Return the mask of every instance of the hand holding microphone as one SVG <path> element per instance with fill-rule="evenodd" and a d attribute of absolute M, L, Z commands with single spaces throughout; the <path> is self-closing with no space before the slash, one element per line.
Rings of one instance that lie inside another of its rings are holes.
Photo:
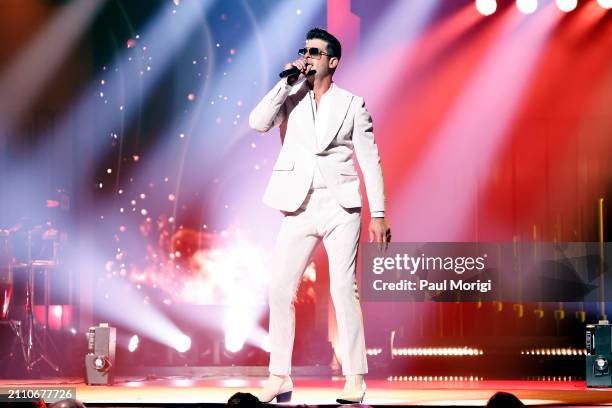
<path fill-rule="evenodd" d="M 299 59 L 285 65 L 284 70 L 278 75 L 282 78 L 287 77 L 287 84 L 292 85 L 297 81 L 307 76 L 316 73 L 312 66 L 313 65 L 309 63 L 304 59 Z"/>

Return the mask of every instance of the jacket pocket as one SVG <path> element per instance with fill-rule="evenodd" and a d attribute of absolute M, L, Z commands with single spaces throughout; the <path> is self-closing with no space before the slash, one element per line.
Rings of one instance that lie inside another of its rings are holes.
<path fill-rule="evenodd" d="M 293 160 L 292 159 L 282 158 L 278 158 L 276 162 L 272 169 L 274 171 L 290 171 L 294 169 L 295 164 Z"/>
<path fill-rule="evenodd" d="M 354 165 L 344 165 L 340 170 L 340 174 L 346 176 L 358 176 L 358 173 Z"/>

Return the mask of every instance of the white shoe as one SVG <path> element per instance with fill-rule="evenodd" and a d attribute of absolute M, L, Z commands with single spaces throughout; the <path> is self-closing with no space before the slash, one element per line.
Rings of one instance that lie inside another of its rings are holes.
<path fill-rule="evenodd" d="M 336 400 L 338 403 L 343 404 L 362 403 L 365 395 L 366 389 L 366 385 L 362 375 L 347 375 L 345 385 L 343 390 L 339 397 Z"/>
<path fill-rule="evenodd" d="M 270 402 L 275 399 L 277 403 L 286 402 L 290 402 L 293 389 L 293 384 L 291 378 L 288 376 L 280 376 L 272 374 L 271 373 L 264 387 L 261 391 L 258 397 L 261 402 Z"/>

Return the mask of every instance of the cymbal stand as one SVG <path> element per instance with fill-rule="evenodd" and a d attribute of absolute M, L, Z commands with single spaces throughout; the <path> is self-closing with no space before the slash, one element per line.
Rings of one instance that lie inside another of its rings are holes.
<path fill-rule="evenodd" d="M 55 364 L 45 355 L 46 349 L 40 351 L 36 349 L 41 349 L 41 342 L 34 330 L 34 309 L 35 271 L 32 258 L 32 232 L 28 230 L 28 246 L 27 250 L 28 256 L 26 295 L 26 327 L 25 362 L 27 371 L 31 372 L 38 363 L 43 362 L 47 364 L 53 371 L 58 372 L 60 371 L 59 367 Z M 48 310 L 45 310 L 45 325 L 44 327 L 46 339 L 46 330 L 48 330 Z M 45 309 L 48 309 L 48 302 L 47 295 L 45 292 Z M 47 283 L 47 276 L 45 276 L 45 287 Z"/>

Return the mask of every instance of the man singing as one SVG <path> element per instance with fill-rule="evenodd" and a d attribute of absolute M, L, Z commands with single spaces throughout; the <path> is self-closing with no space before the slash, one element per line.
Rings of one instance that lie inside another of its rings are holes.
<path fill-rule="evenodd" d="M 363 323 L 355 276 L 357 251 L 360 232 L 362 203 L 359 187 L 360 182 L 353 158 L 354 152 L 362 170 L 371 212 L 369 228 L 370 241 L 376 241 L 385 249 L 390 239 L 390 229 L 385 217 L 385 197 L 379 153 L 374 139 L 372 121 L 363 99 L 337 86 L 332 79 L 341 57 L 341 43 L 324 29 L 314 28 L 307 33 L 305 47 L 298 51 L 302 58 L 285 65 L 285 69 L 297 68 L 294 75 L 282 79 L 264 97 L 250 114 L 249 125 L 257 131 L 266 132 L 274 126 L 280 126 L 282 146 L 262 201 L 284 214 L 273 256 L 273 266 L 269 292 L 271 349 L 268 381 L 258 397 L 263 401 L 288 402 L 291 397 L 293 386 L 290 375 L 295 328 L 295 311 L 293 303 L 298 286 L 310 256 L 316 245 L 322 240 L 329 259 L 330 289 L 336 312 L 339 346 L 343 373 L 346 378 L 345 386 L 337 401 L 341 403 L 362 402 L 366 388 L 364 379 L 367 369 Z"/>

